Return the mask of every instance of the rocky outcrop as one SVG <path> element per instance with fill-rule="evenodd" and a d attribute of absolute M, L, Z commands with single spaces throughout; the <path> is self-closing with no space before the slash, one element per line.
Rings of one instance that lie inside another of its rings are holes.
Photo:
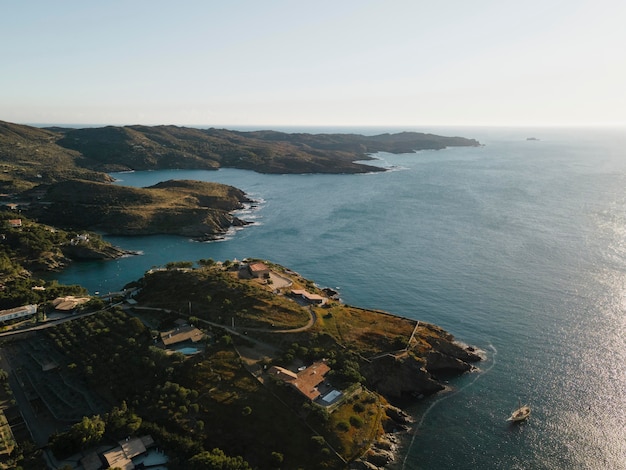
<path fill-rule="evenodd" d="M 419 339 L 418 345 L 409 350 L 402 350 L 365 361 L 361 365 L 361 370 L 367 380 L 369 386 L 390 399 L 396 399 L 405 395 L 422 396 L 430 395 L 444 389 L 444 384 L 440 382 L 438 375 L 458 375 L 474 369 L 472 363 L 482 360 L 480 356 L 472 349 L 456 342 L 453 336 L 437 326 L 422 323 L 418 335 Z"/>
<path fill-rule="evenodd" d="M 97 248 L 91 245 L 83 244 L 77 245 L 67 245 L 62 248 L 64 255 L 68 258 L 75 260 L 107 260 L 116 259 L 125 256 L 136 255 L 137 253 L 133 251 L 125 250 L 109 244 Z"/>
<path fill-rule="evenodd" d="M 387 418 L 383 424 L 386 433 L 392 433 L 407 429 L 413 422 L 413 418 L 401 409 L 391 405 L 386 407 L 386 414 Z"/>
<path fill-rule="evenodd" d="M 400 398 L 404 395 L 430 395 L 443 389 L 443 385 L 436 381 L 426 369 L 424 361 L 407 352 L 396 355 L 389 354 L 362 365 L 361 370 L 367 380 L 368 386 L 385 396 L 394 399 Z"/>
<path fill-rule="evenodd" d="M 33 272 L 42 272 L 59 271 L 65 268 L 72 261 L 64 255 L 60 250 L 55 250 L 49 252 L 43 253 L 35 259 L 28 260 L 24 261 L 24 267 Z"/>
<path fill-rule="evenodd" d="M 387 417 L 384 421 L 383 425 L 386 433 L 371 445 L 363 457 L 352 463 L 350 468 L 356 470 L 377 470 L 384 469 L 395 461 L 399 446 L 399 441 L 397 433 L 407 431 L 410 425 L 413 421 L 411 417 L 402 410 L 396 407 L 389 405 L 385 410 Z"/>
<path fill-rule="evenodd" d="M 385 467 L 395 460 L 395 454 L 391 451 L 383 449 L 374 445 L 368 452 L 366 457 L 366 461 L 370 463 L 376 467 L 376 468 Z"/>

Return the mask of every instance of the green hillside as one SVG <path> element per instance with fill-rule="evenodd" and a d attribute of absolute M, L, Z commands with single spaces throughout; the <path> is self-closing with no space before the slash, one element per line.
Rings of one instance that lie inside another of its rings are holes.
<path fill-rule="evenodd" d="M 250 201 L 241 190 L 227 185 L 195 181 L 167 181 L 148 188 L 135 188 L 81 180 L 72 180 L 51 184 L 38 202 L 28 208 L 29 215 L 44 223 L 64 228 L 87 229 L 122 235 L 175 234 L 204 239 L 220 236 L 233 225 L 243 225 L 244 222 L 231 215 L 231 211 L 241 208 L 243 203 Z"/>
<path fill-rule="evenodd" d="M 451 146 L 479 146 L 477 141 L 460 137 L 448 137 L 412 132 L 366 136 L 354 134 L 322 134 L 288 133 L 272 131 L 240 132 L 223 129 L 201 129 L 172 126 L 112 126 L 80 129 L 58 128 L 43 129 L 0 121 L 0 190 L 4 192 L 16 192 L 36 186 L 71 179 L 83 179 L 95 181 L 108 181 L 106 173 L 114 171 L 181 168 L 196 169 L 217 169 L 221 167 L 248 169 L 264 173 L 359 173 L 384 170 L 377 167 L 355 163 L 356 160 L 368 160 L 370 154 L 381 151 L 400 153 L 426 149 L 440 149 Z"/>

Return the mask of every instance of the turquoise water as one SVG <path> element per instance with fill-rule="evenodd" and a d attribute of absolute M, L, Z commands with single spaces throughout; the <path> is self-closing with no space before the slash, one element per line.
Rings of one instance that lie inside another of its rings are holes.
<path fill-rule="evenodd" d="M 490 129 L 428 130 L 447 135 L 460 135 L 479 139 L 485 146 L 401 155 L 380 154 L 380 164 L 394 169 L 385 173 L 362 175 L 262 175 L 242 170 L 142 172 L 115 174 L 122 184 L 145 186 L 171 178 L 205 179 L 235 185 L 260 202 L 240 217 L 257 222 L 219 242 L 199 243 L 176 237 L 107 238 L 123 248 L 143 251 L 142 255 L 109 262 L 75 264 L 57 277 L 63 283 L 80 283 L 94 292 L 116 291 L 148 269 L 171 261 L 262 257 L 290 267 L 323 286 L 338 287 L 346 303 L 385 310 L 441 325 L 462 341 L 481 347 L 488 355 L 479 372 L 450 381 L 451 391 L 415 404 L 411 409 L 418 422 L 413 433 L 405 441 L 398 469 L 626 469 L 626 318 L 626 136 L 623 130 Z M 520 399 L 534 407 L 530 420 L 513 427 L 504 421 Z M 526 141 L 532 135 L 540 141 Z"/>
<path fill-rule="evenodd" d="M 184 355 L 193 355 L 199 352 L 200 350 L 199 348 L 193 347 L 185 347 L 177 349 L 176 348 L 176 352 L 182 353 Z"/>

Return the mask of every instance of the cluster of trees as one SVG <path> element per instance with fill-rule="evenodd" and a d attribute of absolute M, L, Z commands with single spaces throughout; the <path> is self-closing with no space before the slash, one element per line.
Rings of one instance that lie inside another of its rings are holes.
<path fill-rule="evenodd" d="M 91 388 L 107 396 L 111 395 L 114 402 L 126 400 L 130 403 L 129 395 L 146 387 L 151 387 L 170 378 L 176 362 L 180 362 L 179 356 L 167 356 L 165 351 L 152 346 L 152 338 L 150 332 L 138 318 L 131 317 L 118 308 L 61 324 L 46 331 L 47 336 L 52 340 L 55 347 L 72 360 L 74 373 L 85 376 Z M 109 388 L 114 384 L 114 389 Z"/>
<path fill-rule="evenodd" d="M 247 463 L 240 457 L 229 457 L 219 450 L 206 451 L 203 444 L 204 412 L 199 403 L 199 395 L 196 389 L 183 386 L 178 382 L 185 373 L 184 360 L 181 354 L 169 354 L 153 345 L 151 333 L 137 318 L 130 317 L 122 311 L 114 309 L 62 324 L 48 331 L 47 336 L 54 346 L 72 361 L 67 367 L 67 372 L 86 379 L 91 389 L 120 404 L 105 414 L 85 417 L 66 432 L 53 435 L 49 443 L 57 456 L 63 457 L 96 444 L 105 438 L 118 440 L 130 435 L 141 433 L 150 434 L 166 449 L 171 459 L 170 468 L 190 468 L 188 462 L 197 455 L 196 462 L 212 461 L 215 465 L 200 468 L 243 470 L 248 469 Z"/>
<path fill-rule="evenodd" d="M 55 281 L 45 281 L 28 277 L 16 277 L 4 282 L 4 289 L 0 290 L 0 310 L 8 309 L 29 304 L 47 304 L 58 297 L 71 295 L 76 296 L 85 296 L 89 294 L 86 289 L 77 285 L 62 285 Z M 50 306 L 46 308 L 53 309 Z"/>
<path fill-rule="evenodd" d="M 193 307 L 193 314 L 198 317 L 220 323 L 229 324 L 231 316 L 236 316 L 237 325 L 243 327 L 262 327 L 269 328 L 271 324 L 289 326 L 303 326 L 309 318 L 306 310 L 296 303 L 282 296 L 276 296 L 265 287 L 252 280 L 241 279 L 229 266 L 235 266 L 232 262 L 218 265 L 210 260 L 198 260 L 199 269 L 186 270 L 194 265 L 190 262 L 178 262 L 168 263 L 165 270 L 154 271 L 142 278 L 138 283 L 141 287 L 141 291 L 136 297 L 139 302 L 145 301 L 159 307 L 184 313 L 189 312 L 189 302 Z"/>
<path fill-rule="evenodd" d="M 54 434 L 50 437 L 50 446 L 56 458 L 64 458 L 101 442 L 105 436 L 114 440 L 118 440 L 136 433 L 142 424 L 142 419 L 127 407 L 125 401 L 119 407 L 115 407 L 108 413 L 103 416 L 95 415 L 90 417 L 84 416 L 80 422 L 73 424 L 68 431 Z"/>
<path fill-rule="evenodd" d="M 210 451 L 203 451 L 193 456 L 189 461 L 189 470 L 248 470 L 252 468 L 248 464 L 241 456 L 232 457 L 228 456 L 220 449 L 217 448 Z"/>

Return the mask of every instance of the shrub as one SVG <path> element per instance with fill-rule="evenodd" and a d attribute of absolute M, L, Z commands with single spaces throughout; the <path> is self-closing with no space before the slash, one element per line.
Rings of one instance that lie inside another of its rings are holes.
<path fill-rule="evenodd" d="M 354 411 L 355 411 L 358 413 L 365 411 L 365 407 L 362 403 L 358 402 L 355 402 L 353 406 Z"/>
<path fill-rule="evenodd" d="M 350 429 L 350 425 L 348 422 L 344 421 L 339 421 L 336 426 L 339 431 L 345 432 L 349 430 Z"/>
<path fill-rule="evenodd" d="M 271 461 L 272 465 L 276 467 L 280 467 L 284 461 L 284 457 L 282 453 L 276 452 L 272 452 L 271 457 Z"/>
<path fill-rule="evenodd" d="M 350 423 L 353 426 L 357 428 L 359 428 L 363 427 L 364 423 L 363 419 L 360 417 L 355 415 L 351 415 L 349 419 Z"/>

